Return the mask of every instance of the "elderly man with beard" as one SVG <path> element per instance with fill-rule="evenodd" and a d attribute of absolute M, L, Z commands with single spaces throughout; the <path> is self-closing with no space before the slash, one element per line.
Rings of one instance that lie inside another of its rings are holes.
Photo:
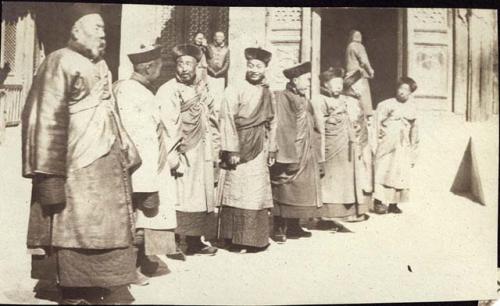
<path fill-rule="evenodd" d="M 134 223 L 132 211 L 130 175 L 142 162 L 122 125 L 111 90 L 111 76 L 103 57 L 105 46 L 104 22 L 99 14 L 100 6 L 88 4 L 73 4 L 66 15 L 72 25 L 70 38 L 67 46 L 50 54 L 41 65 L 35 77 L 22 116 L 23 177 L 32 178 L 33 188 L 29 222 L 27 245 L 32 255 L 32 277 L 37 279 L 56 280 L 61 290 L 63 304 L 131 303 L 134 299 L 128 290 L 128 285 L 135 281 Z"/>
<path fill-rule="evenodd" d="M 187 247 L 185 255 L 203 254 L 214 255 L 217 249 L 202 242 L 201 237 L 204 236 L 206 240 L 215 238 L 214 195 L 214 168 L 218 154 L 218 145 L 219 133 L 214 111 L 214 100 L 205 82 L 197 77 L 196 73 L 197 65 L 202 56 L 202 52 L 198 47 L 189 44 L 174 47 L 172 51 L 176 62 L 176 77 L 160 87 L 156 95 L 157 102 L 160 108 L 160 116 L 174 142 L 179 144 L 175 152 L 179 166 L 173 170 L 176 179 L 178 196 L 177 215 L 177 227 L 176 232 L 179 238 L 184 236 Z"/>
<path fill-rule="evenodd" d="M 244 53 L 247 60 L 247 67 L 246 80 L 228 88 L 225 93 L 225 97 L 222 104 L 220 121 L 222 154 L 221 158 L 223 167 L 227 169 L 223 175 L 224 179 L 219 186 L 219 192 L 221 201 L 220 236 L 228 241 L 231 245 L 230 250 L 241 252 L 256 252 L 264 250 L 269 244 L 269 231 L 268 210 L 273 207 L 272 195 L 268 167 L 273 165 L 277 149 L 275 139 L 276 125 L 274 97 L 265 80 L 265 73 L 272 54 L 265 50 L 257 48 L 247 48 Z"/>
<path fill-rule="evenodd" d="M 346 222 L 365 221 L 369 216 L 365 214 L 368 210 L 367 201 L 372 190 L 371 173 L 372 164 L 371 155 L 371 149 L 368 143 L 368 133 L 366 121 L 359 100 L 344 94 L 344 80 L 345 74 L 343 68 L 331 68 L 320 75 L 321 85 L 321 95 L 313 96 L 313 103 L 317 108 L 317 116 L 325 146 L 324 150 L 325 160 L 325 175 L 322 179 L 322 190 L 324 217 L 333 218 L 343 218 Z"/>
<path fill-rule="evenodd" d="M 300 219 L 320 217 L 322 204 L 320 176 L 322 171 L 320 162 L 323 158 L 319 153 L 317 139 L 321 138 L 311 102 L 307 97 L 310 88 L 311 68 L 311 63 L 307 62 L 282 71 L 289 80 L 284 91 L 275 92 L 278 123 L 276 136 L 278 149 L 275 165 L 271 168 L 272 187 L 274 202 L 274 232 L 273 239 L 278 242 L 285 242 L 287 238 L 311 237 L 311 233 L 303 230 L 299 223 Z"/>

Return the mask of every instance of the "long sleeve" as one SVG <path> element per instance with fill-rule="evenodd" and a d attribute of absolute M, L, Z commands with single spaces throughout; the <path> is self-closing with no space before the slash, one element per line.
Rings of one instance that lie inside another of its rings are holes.
<path fill-rule="evenodd" d="M 326 141 L 325 130 L 325 126 L 326 118 L 328 118 L 328 114 L 326 105 L 320 95 L 316 95 L 318 96 L 313 96 L 311 101 L 314 111 L 316 123 L 320 131 L 321 138 L 320 145 L 320 162 L 324 162 L 326 160 L 325 153 Z"/>
<path fill-rule="evenodd" d="M 299 163 L 299 154 L 296 149 L 297 129 L 296 115 L 292 105 L 283 92 L 275 92 L 276 104 L 276 113 L 279 121 L 276 131 L 276 141 L 279 149 L 276 160 L 277 163 Z"/>
<path fill-rule="evenodd" d="M 230 64 L 230 50 L 227 50 L 224 60 L 223 65 L 220 70 L 216 72 L 216 76 L 221 76 L 226 74 L 229 68 Z"/>
<path fill-rule="evenodd" d="M 279 122 L 278 117 L 276 113 L 276 101 L 275 96 L 272 92 L 271 94 L 272 100 L 271 99 L 272 107 L 273 111 L 274 109 L 274 116 L 270 123 L 269 138 L 269 152 L 277 152 L 279 149 L 276 139 L 276 133 Z"/>
<path fill-rule="evenodd" d="M 210 102 L 207 104 L 208 116 L 208 126 L 212 139 L 212 147 L 215 158 L 217 160 L 218 153 L 221 149 L 221 137 L 220 128 L 218 120 L 218 116 L 216 108 L 215 98 L 209 91 L 206 93 Z"/>
<path fill-rule="evenodd" d="M 68 145 L 69 112 L 66 98 L 71 78 L 64 68 L 60 57 L 49 56 L 40 68 L 31 88 L 22 116 L 23 162 L 23 176 L 30 177 L 36 174 L 44 174 L 65 176 L 67 167 L 66 156 Z"/>
<path fill-rule="evenodd" d="M 136 148 L 142 160 L 142 164 L 132 175 L 132 184 L 134 192 L 153 192 L 158 191 L 158 170 L 159 148 L 156 126 L 151 113 L 151 103 L 154 103 L 152 94 L 134 84 L 131 81 L 127 84 L 123 84 L 115 90 L 115 95 L 119 110 L 122 123 L 126 131 Z"/>
<path fill-rule="evenodd" d="M 236 91 L 230 87 L 225 90 L 224 96 L 222 100 L 220 112 L 220 116 L 219 123 L 220 121 L 221 141 L 221 148 L 223 151 L 234 152 L 239 152 L 239 140 L 237 131 L 236 126 L 234 120 L 234 115 L 237 111 L 238 101 L 238 97 Z"/>
<path fill-rule="evenodd" d="M 165 83 L 158 91 L 155 97 L 156 104 L 159 110 L 161 125 L 166 131 L 168 143 L 166 144 L 168 153 L 167 157 L 167 161 L 170 168 L 173 169 L 178 167 L 181 159 L 176 148 L 181 140 L 180 129 L 180 106 L 175 98 L 175 90 L 171 84 Z"/>
<path fill-rule="evenodd" d="M 373 70 L 370 63 L 365 47 L 361 44 L 357 44 L 357 47 L 353 49 L 359 62 L 361 67 L 371 74 L 371 73 Z"/>
<path fill-rule="evenodd" d="M 419 144 L 418 121 L 416 118 L 415 118 L 411 126 L 410 131 L 410 136 L 411 152 L 412 154 L 411 159 L 414 164 L 418 158 Z"/>

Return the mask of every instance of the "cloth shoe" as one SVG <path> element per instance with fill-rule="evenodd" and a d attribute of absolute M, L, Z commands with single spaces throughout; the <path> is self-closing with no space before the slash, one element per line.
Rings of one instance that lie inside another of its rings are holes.
<path fill-rule="evenodd" d="M 287 224 L 288 222 L 286 234 L 288 238 L 293 239 L 304 238 L 308 238 L 312 236 L 312 233 L 304 230 L 300 225 L 299 220 L 300 219 L 288 219 Z"/>
<path fill-rule="evenodd" d="M 374 212 L 377 214 L 386 214 L 388 209 L 388 208 L 385 204 L 378 202 L 374 204 Z"/>
<path fill-rule="evenodd" d="M 388 213 L 401 214 L 403 211 L 396 205 L 398 204 L 390 204 L 387 210 Z"/>

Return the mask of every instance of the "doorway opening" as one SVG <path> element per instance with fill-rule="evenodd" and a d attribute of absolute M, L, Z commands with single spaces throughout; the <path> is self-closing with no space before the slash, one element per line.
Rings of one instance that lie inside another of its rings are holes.
<path fill-rule="evenodd" d="M 394 97 L 395 87 L 398 76 L 398 51 L 400 42 L 398 38 L 398 9 L 386 8 L 382 9 L 368 8 L 324 8 L 321 12 L 321 72 L 332 66 L 345 68 L 345 51 L 348 41 L 349 32 L 354 29 L 359 30 L 362 34 L 365 47 L 371 64 L 375 72 L 375 77 L 370 82 L 373 108 L 382 100 Z"/>

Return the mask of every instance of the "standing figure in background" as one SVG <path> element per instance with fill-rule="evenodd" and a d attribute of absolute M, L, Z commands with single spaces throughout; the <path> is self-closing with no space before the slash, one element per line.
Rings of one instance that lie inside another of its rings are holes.
<path fill-rule="evenodd" d="M 415 102 L 411 99 L 411 95 L 417 88 L 416 82 L 412 79 L 408 77 L 402 77 L 398 83 L 396 97 L 382 101 L 378 104 L 376 112 L 376 124 L 377 146 L 375 156 L 375 190 L 374 197 L 380 202 L 375 204 L 375 212 L 380 214 L 389 213 L 401 213 L 402 211 L 397 205 L 402 202 L 407 202 L 409 198 L 410 178 L 411 170 L 414 166 L 416 161 L 418 144 L 419 142 L 417 124 L 417 111 Z"/>
<path fill-rule="evenodd" d="M 221 97 L 227 84 L 227 74 L 230 64 L 230 52 L 226 42 L 226 40 L 224 32 L 219 31 L 214 34 L 213 43 L 208 45 L 208 55 L 207 59 L 208 69 L 208 84 L 211 90 L 217 97 L 216 101 L 220 102 Z M 220 108 L 218 103 L 215 110 L 218 112 Z"/>
<path fill-rule="evenodd" d="M 332 218 L 343 218 L 347 222 L 363 221 L 367 219 L 368 206 L 366 202 L 367 194 L 372 192 L 371 181 L 371 150 L 368 143 L 368 135 L 366 121 L 359 100 L 343 94 L 344 80 L 344 70 L 340 68 L 331 68 L 320 75 L 321 85 L 321 95 L 312 98 L 317 109 L 318 120 L 324 140 L 325 160 L 324 169 L 325 175 L 322 179 L 323 217 Z"/>
<path fill-rule="evenodd" d="M 363 77 L 352 86 L 355 91 L 357 91 L 360 96 L 360 100 L 363 111 L 370 122 L 370 119 L 373 114 L 373 110 L 370 86 L 368 79 L 373 79 L 374 75 L 374 71 L 371 65 L 365 48 L 362 42 L 362 34 L 357 30 L 351 30 L 349 34 L 349 38 L 345 53 L 346 72 L 350 74 L 358 70 L 362 72 Z"/>
<path fill-rule="evenodd" d="M 217 249 L 202 242 L 201 237 L 204 236 L 206 240 L 215 238 L 216 228 L 214 209 L 215 200 L 214 177 L 214 170 L 218 157 L 218 146 L 217 141 L 219 133 L 214 110 L 214 98 L 210 93 L 206 84 L 202 79 L 197 78 L 196 71 L 198 64 L 202 57 L 202 51 L 194 45 L 177 45 L 172 51 L 176 60 L 176 77 L 160 87 L 156 95 L 160 110 L 161 119 L 174 142 L 179 144 L 175 152 L 179 166 L 172 171 L 176 178 L 178 196 L 177 217 L 177 227 L 176 232 L 179 238 L 185 237 L 186 247 L 186 255 L 201 254 L 215 255 Z"/>
<path fill-rule="evenodd" d="M 201 57 L 198 63 L 197 69 L 196 71 L 196 75 L 199 80 L 203 80 L 203 82 L 207 83 L 208 70 L 208 66 L 207 59 L 209 55 L 208 51 L 208 47 L 207 40 L 203 32 L 199 32 L 195 34 L 194 39 L 194 45 L 198 47 L 201 51 Z"/>
<path fill-rule="evenodd" d="M 138 250 L 137 267 L 138 279 L 136 283 L 142 285 L 147 284 L 147 276 L 166 274 L 169 270 L 159 271 L 157 262 L 150 261 L 147 256 L 154 255 L 177 254 L 174 232 L 176 225 L 175 203 L 177 202 L 176 196 L 175 181 L 170 172 L 170 168 L 175 167 L 175 159 L 168 164 L 167 159 L 169 147 L 167 132 L 159 117 L 159 109 L 153 93 L 152 84 L 160 75 L 162 64 L 160 46 L 144 46 L 128 56 L 134 66 L 134 72 L 129 79 L 116 82 L 113 89 L 123 124 L 135 145 L 143 162 L 139 168 L 132 176 L 133 202 L 136 215 L 136 245 Z"/>
<path fill-rule="evenodd" d="M 221 199 L 220 236 L 225 239 L 231 244 L 230 250 L 241 252 L 256 252 L 264 250 L 269 244 L 269 221 L 268 210 L 273 207 L 273 202 L 268 168 L 274 164 L 277 149 L 275 139 L 276 125 L 274 97 L 266 82 L 265 73 L 272 54 L 265 50 L 257 48 L 247 48 L 244 53 L 247 60 L 247 67 L 246 80 L 228 88 L 225 93 L 220 116 L 221 138 L 221 157 L 224 168 L 224 179 L 219 186 L 219 193 Z"/>
<path fill-rule="evenodd" d="M 320 163 L 322 159 L 319 155 L 320 150 L 314 147 L 314 140 L 319 137 L 319 132 L 310 100 L 306 97 L 310 90 L 311 63 L 307 62 L 282 71 L 289 80 L 284 91 L 275 92 L 278 125 L 276 134 L 278 149 L 275 165 L 271 168 L 272 189 L 274 202 L 274 229 L 273 240 L 280 242 L 285 242 L 287 238 L 311 237 L 311 233 L 303 230 L 299 223 L 300 219 L 320 217 L 322 204 L 320 176 L 322 171 Z"/>
<path fill-rule="evenodd" d="M 134 300 L 127 287 L 136 280 L 136 257 L 133 245 L 135 230 L 131 194 L 130 174 L 140 165 L 140 158 L 132 142 L 122 125 L 112 93 L 111 74 L 103 58 L 106 44 L 104 26 L 99 5 L 77 3 L 71 5 L 65 15 L 71 28 L 67 47 L 58 50 L 48 55 L 39 68 L 32 85 L 22 115 L 23 176 L 32 179 L 33 189 L 30 211 L 27 246 L 32 256 L 32 278 L 51 280 L 58 282 L 62 295 L 62 304 L 129 304 Z"/>

